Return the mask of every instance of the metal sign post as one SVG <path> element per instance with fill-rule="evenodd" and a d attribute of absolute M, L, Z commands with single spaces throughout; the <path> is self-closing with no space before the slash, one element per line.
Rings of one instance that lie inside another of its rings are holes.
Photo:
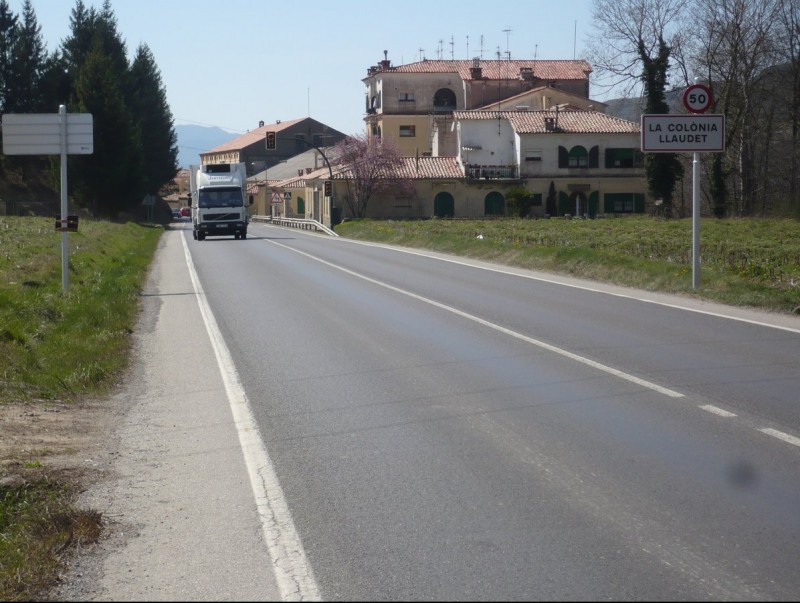
<path fill-rule="evenodd" d="M 688 87 L 684 94 L 683 101 L 685 108 L 692 114 L 646 114 L 641 116 L 641 151 L 646 152 L 663 152 L 668 153 L 693 152 L 692 184 L 692 288 L 698 289 L 700 281 L 700 152 L 725 152 L 725 116 L 716 114 L 703 114 L 712 104 L 711 90 L 699 83 Z"/>
<path fill-rule="evenodd" d="M 68 239 L 67 154 L 93 154 L 93 116 L 89 114 L 68 114 L 65 105 L 60 105 L 58 114 L 4 114 L 2 119 L 3 151 L 5 155 L 60 155 L 61 212 L 56 226 L 62 233 L 62 288 L 65 293 L 68 289 Z M 74 223 L 77 229 L 77 219 Z"/>

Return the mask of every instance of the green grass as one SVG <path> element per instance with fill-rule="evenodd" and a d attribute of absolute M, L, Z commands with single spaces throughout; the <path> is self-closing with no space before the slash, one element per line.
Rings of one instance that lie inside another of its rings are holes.
<path fill-rule="evenodd" d="M 79 232 L 69 234 L 68 288 L 65 294 L 62 284 L 61 234 L 55 232 L 53 219 L 0 217 L 0 370 L 0 404 L 35 399 L 70 399 L 82 393 L 97 393 L 113 381 L 111 377 L 126 364 L 129 338 L 135 323 L 138 297 L 144 275 L 151 260 L 162 229 L 128 224 L 82 221 Z"/>
<path fill-rule="evenodd" d="M 800 306 L 800 222 L 793 220 L 726 220 L 702 219 L 700 229 L 700 280 L 698 289 L 692 288 L 692 221 L 631 216 L 591 220 L 573 219 L 429 220 L 417 221 L 367 220 L 347 221 L 335 227 L 339 236 L 428 249 L 519 267 L 557 273 L 649 290 L 688 295 L 737 306 L 747 306 L 788 313 Z"/>
<path fill-rule="evenodd" d="M 139 294 L 163 229 L 158 227 L 83 220 L 77 233 L 69 233 L 68 289 L 62 287 L 61 233 L 55 232 L 53 218 L 0 216 L 0 404 L 48 401 L 72 402 L 82 396 L 95 396 L 107 392 L 129 360 L 130 340 L 139 310 Z M 93 511 L 74 508 L 77 485 L 68 476 L 49 469 L 46 461 L 32 460 L 19 464 L 14 475 L 0 482 L 0 601 L 35 600 L 44 596 L 56 582 L 66 554 L 80 544 L 96 540 L 101 530 L 101 516 Z"/>

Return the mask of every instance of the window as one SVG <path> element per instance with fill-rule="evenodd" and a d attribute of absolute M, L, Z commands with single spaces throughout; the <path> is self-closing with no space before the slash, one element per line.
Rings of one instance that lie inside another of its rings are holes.
<path fill-rule="evenodd" d="M 413 92 L 400 92 L 398 100 L 401 102 L 415 102 L 415 93 Z"/>
<path fill-rule="evenodd" d="M 574 146 L 569 152 L 569 156 L 568 167 L 572 168 L 577 167 L 588 167 L 589 163 L 589 155 L 586 149 L 582 146 Z"/>
<path fill-rule="evenodd" d="M 433 103 L 434 107 L 434 111 L 443 112 L 453 112 L 456 108 L 456 95 L 451 89 L 442 88 L 435 93 Z"/>
<path fill-rule="evenodd" d="M 644 213 L 644 195 L 640 193 L 606 193 L 604 196 L 605 213 Z"/>
<path fill-rule="evenodd" d="M 605 151 L 605 168 L 628 168 L 641 167 L 643 164 L 642 154 L 636 149 L 632 148 L 607 148 Z"/>
<path fill-rule="evenodd" d="M 399 137 L 415 137 L 415 125 L 404 125 L 406 126 L 401 125 L 399 128 Z"/>
<path fill-rule="evenodd" d="M 524 161 L 528 162 L 537 161 L 542 161 L 542 153 L 541 149 L 526 149 L 524 152 Z"/>

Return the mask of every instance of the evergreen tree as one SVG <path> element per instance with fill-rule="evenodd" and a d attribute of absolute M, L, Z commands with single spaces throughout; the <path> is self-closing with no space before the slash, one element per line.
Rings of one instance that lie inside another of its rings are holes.
<path fill-rule="evenodd" d="M 71 90 L 71 80 L 69 74 L 68 64 L 60 52 L 56 51 L 45 60 L 42 71 L 40 83 L 40 93 L 42 104 L 42 112 L 49 113 L 55 113 L 62 104 L 68 106 Z"/>
<path fill-rule="evenodd" d="M 41 34 L 41 28 L 30 0 L 25 0 L 23 6 L 22 21 L 17 23 L 12 58 L 8 75 L 4 111 L 11 113 L 32 113 L 41 112 L 42 104 L 40 81 L 46 58 L 45 46 Z"/>
<path fill-rule="evenodd" d="M 132 114 L 141 138 L 142 146 L 146 193 L 155 195 L 160 188 L 174 178 L 177 170 L 177 135 L 173 126 L 173 120 L 160 74 L 150 49 L 145 43 L 138 48 L 130 70 L 130 82 L 133 92 L 129 99 Z"/>
<path fill-rule="evenodd" d="M 0 0 L 0 113 L 6 113 L 6 103 L 8 82 L 11 78 L 10 73 L 13 54 L 17 30 L 17 21 L 18 17 L 10 10 L 7 0 Z"/>
<path fill-rule="evenodd" d="M 94 150 L 92 155 L 76 156 L 70 167 L 76 200 L 80 205 L 88 207 L 93 214 L 114 218 L 122 211 L 132 208 L 140 202 L 144 194 L 141 160 L 142 156 L 139 136 L 123 95 L 120 74 L 116 71 L 113 59 L 106 54 L 99 43 L 97 48 L 87 56 L 75 83 L 74 91 L 77 102 L 77 113 L 92 113 L 94 125 Z"/>
<path fill-rule="evenodd" d="M 659 38 L 658 51 L 654 57 L 649 56 L 644 40 L 640 39 L 638 45 L 640 59 L 643 65 L 642 77 L 645 100 L 645 114 L 669 114 L 669 109 L 665 93 L 669 63 L 670 50 L 663 38 Z M 653 198 L 662 198 L 666 216 L 671 218 L 673 214 L 673 195 L 676 183 L 683 173 L 683 169 L 676 153 L 647 153 L 645 160 L 645 167 L 649 191 Z"/>

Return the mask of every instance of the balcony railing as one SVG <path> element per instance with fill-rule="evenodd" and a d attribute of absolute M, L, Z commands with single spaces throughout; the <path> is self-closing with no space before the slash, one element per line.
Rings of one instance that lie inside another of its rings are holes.
<path fill-rule="evenodd" d="M 519 179 L 520 175 L 519 166 L 514 165 L 510 166 L 504 165 L 481 165 L 471 164 L 466 166 L 466 175 L 468 179 Z"/>

